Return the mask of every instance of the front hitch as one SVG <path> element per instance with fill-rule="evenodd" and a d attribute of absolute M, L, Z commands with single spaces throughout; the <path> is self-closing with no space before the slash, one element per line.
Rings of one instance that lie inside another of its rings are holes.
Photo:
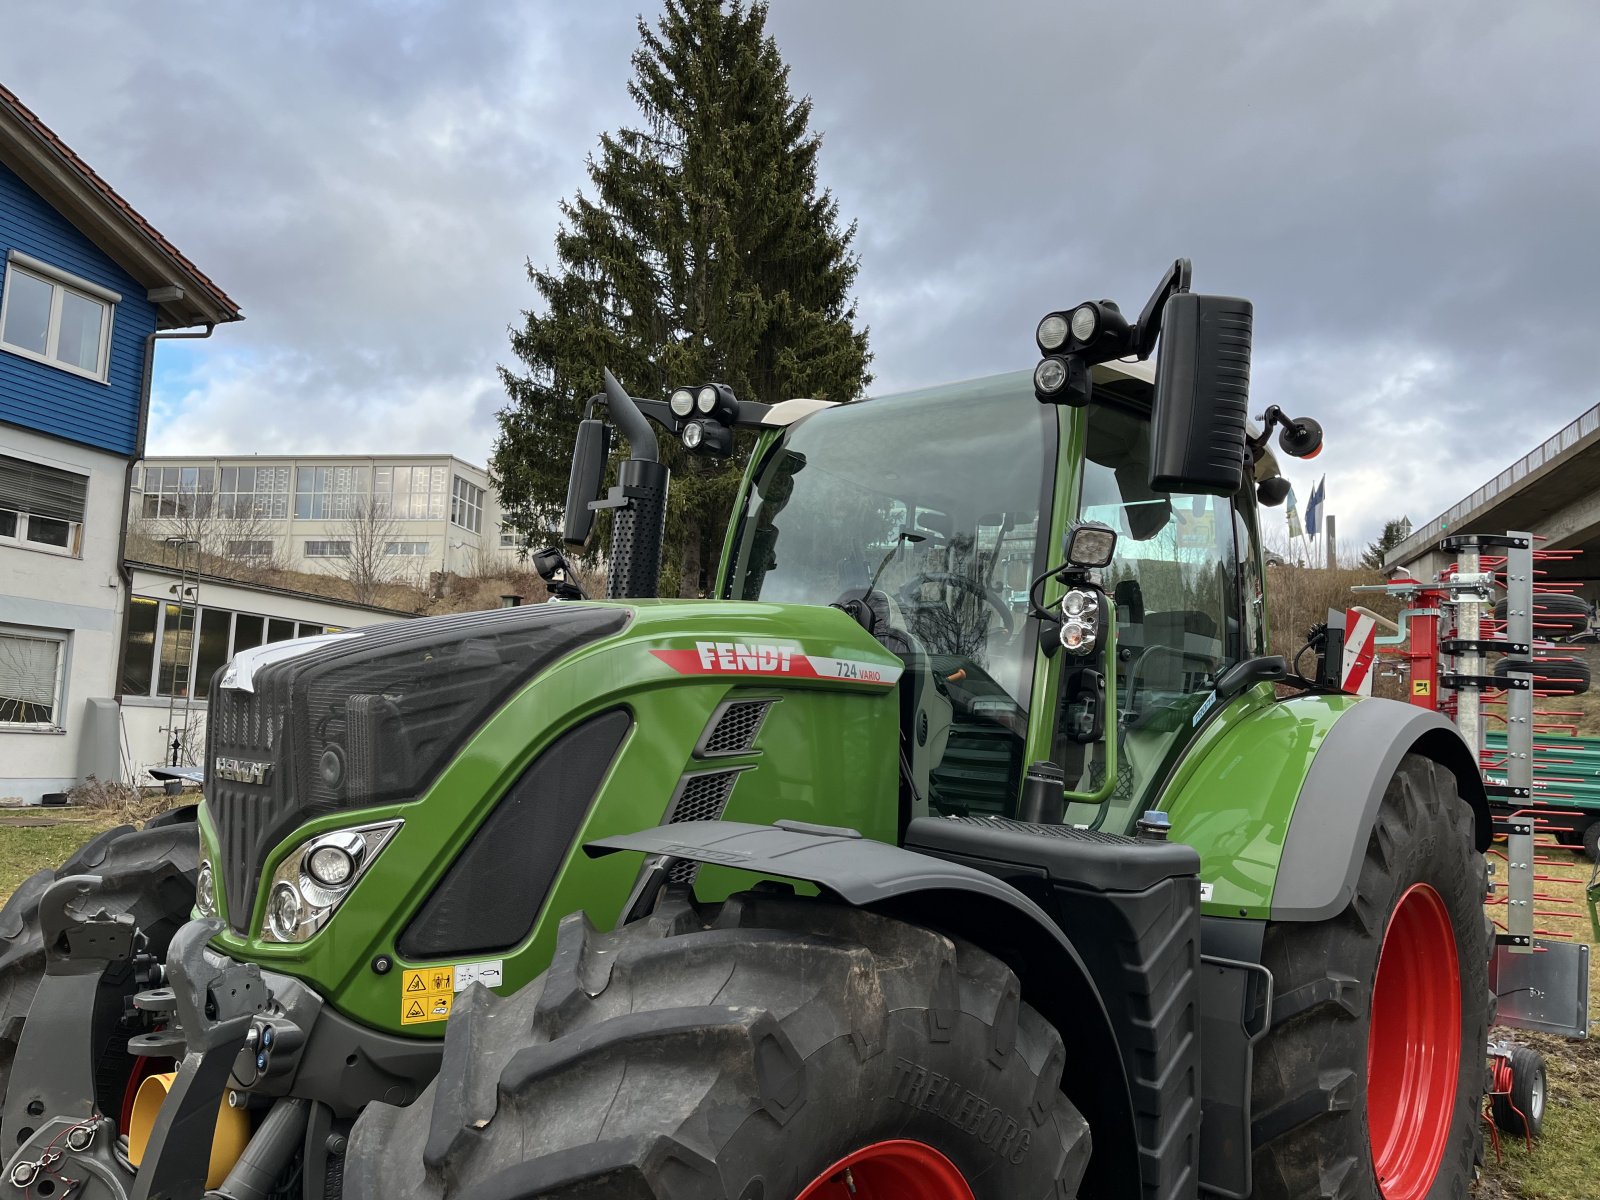
<path fill-rule="evenodd" d="M 94 1053 L 90 1030 L 103 974 L 133 959 L 145 942 L 131 915 L 94 907 L 100 876 L 73 876 L 55 882 L 40 899 L 40 925 L 44 940 L 45 970 L 20 1039 L 0 1130 L 0 1144 L 17 1146 L 0 1175 L 0 1193 L 13 1190 L 27 1197 L 60 1193 L 97 1200 L 201 1200 L 206 1186 L 214 1127 L 231 1071 L 256 1016 L 267 1007 L 270 992 L 257 965 L 237 963 L 206 952 L 206 945 L 223 927 L 214 917 L 187 923 L 173 936 L 166 959 L 167 986 L 139 992 L 134 1002 L 141 1011 L 167 1014 L 171 1027 L 133 1042 L 151 1041 L 145 1049 L 181 1058 L 172 1087 L 154 1124 L 137 1175 L 117 1148 L 116 1120 L 96 1111 Z"/>

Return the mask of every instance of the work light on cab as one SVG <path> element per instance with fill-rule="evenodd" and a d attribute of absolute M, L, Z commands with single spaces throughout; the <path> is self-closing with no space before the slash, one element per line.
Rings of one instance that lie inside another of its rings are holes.
<path fill-rule="evenodd" d="M 687 417 L 693 412 L 695 405 L 695 396 L 688 388 L 678 388 L 672 392 L 669 402 L 671 412 L 676 416 L 682 418 Z"/>
<path fill-rule="evenodd" d="M 1111 527 L 1099 522 L 1082 522 L 1074 526 L 1067 535 L 1065 552 L 1068 563 L 1075 567 L 1095 569 L 1107 567 L 1114 557 L 1117 541 L 1117 534 Z"/>
<path fill-rule="evenodd" d="M 1036 341 L 1041 353 L 1049 354 L 1061 348 L 1065 343 L 1069 335 L 1069 324 L 1066 316 L 1058 311 L 1045 315 L 1036 329 Z"/>

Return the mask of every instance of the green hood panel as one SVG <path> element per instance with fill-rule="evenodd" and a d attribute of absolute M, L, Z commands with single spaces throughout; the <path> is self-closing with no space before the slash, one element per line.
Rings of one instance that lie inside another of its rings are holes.
<path fill-rule="evenodd" d="M 478 729 L 425 793 L 413 801 L 336 814 L 306 823 L 269 854 L 263 880 L 310 836 L 333 829 L 397 818 L 405 822 L 322 929 L 302 945 L 280 945 L 226 931 L 215 944 L 227 954 L 308 980 L 340 1012 L 378 1029 L 440 1037 L 444 1021 L 402 1024 L 402 990 L 407 963 L 396 952 L 397 939 L 482 823 L 535 759 L 562 733 L 598 714 L 623 709 L 633 722 L 578 827 L 549 895 L 544 896 L 531 930 L 516 947 L 462 955 L 458 961 L 501 960 L 499 991 L 510 993 L 547 967 L 560 917 L 582 909 L 602 929 L 613 924 L 639 867 L 624 856 L 591 860 L 576 850 L 582 842 L 660 824 L 684 775 L 711 770 L 739 770 L 723 814 L 729 819 L 767 822 L 780 817 L 859 828 L 867 837 L 894 842 L 898 824 L 898 660 L 840 610 L 812 606 L 704 601 L 627 602 L 633 618 L 622 632 L 585 646 L 537 675 Z M 724 699 L 773 699 L 751 750 L 726 757 L 695 758 L 694 750 Z M 697 892 L 713 900 L 749 883 L 736 872 L 707 869 L 697 878 Z M 507 888 L 517 886 L 519 848 L 506 846 L 495 875 Z M 202 808 L 200 832 L 215 862 L 215 829 Z M 262 884 L 249 928 L 257 930 L 266 884 Z M 381 975 L 372 965 L 383 957 L 393 965 Z"/>

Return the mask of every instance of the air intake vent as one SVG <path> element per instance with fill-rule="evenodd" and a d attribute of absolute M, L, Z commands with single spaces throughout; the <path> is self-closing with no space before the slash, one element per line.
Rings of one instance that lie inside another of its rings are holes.
<path fill-rule="evenodd" d="M 688 821 L 717 820 L 722 816 L 738 776 L 743 768 L 731 770 L 704 772 L 683 776 L 662 823 L 666 825 Z M 685 861 L 675 864 L 669 872 L 669 883 L 686 884 L 693 881 L 698 868 L 696 862 Z"/>
<path fill-rule="evenodd" d="M 776 701 L 772 699 L 724 701 L 713 714 L 694 752 L 696 757 L 704 758 L 744 754 L 750 751 L 771 707 Z"/>

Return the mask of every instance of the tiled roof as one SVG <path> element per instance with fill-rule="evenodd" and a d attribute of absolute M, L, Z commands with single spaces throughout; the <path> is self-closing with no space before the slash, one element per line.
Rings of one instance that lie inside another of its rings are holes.
<path fill-rule="evenodd" d="M 9 90 L 0 84 L 0 105 L 11 110 L 18 120 L 117 212 L 127 223 L 162 253 L 173 260 L 229 314 L 228 320 L 241 319 L 239 306 L 143 217 L 36 115 Z"/>

